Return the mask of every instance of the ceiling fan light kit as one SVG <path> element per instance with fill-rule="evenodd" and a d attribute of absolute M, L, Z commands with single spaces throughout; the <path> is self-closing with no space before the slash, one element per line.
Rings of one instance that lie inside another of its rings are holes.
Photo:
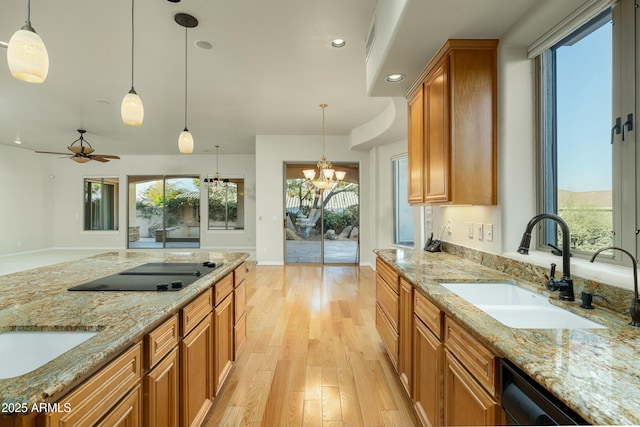
<path fill-rule="evenodd" d="M 94 150 L 91 144 L 83 137 L 87 130 L 81 129 L 76 130 L 80 133 L 79 138 L 74 141 L 71 145 L 67 147 L 72 154 L 67 153 L 43 151 L 36 151 L 36 153 L 52 154 L 63 155 L 78 163 L 86 163 L 92 160 L 94 160 L 105 163 L 112 159 L 120 159 L 120 157 L 116 155 L 94 154 Z"/>
<path fill-rule="evenodd" d="M 7 60 L 10 71 L 13 76 L 20 80 L 32 83 L 40 83 L 44 82 L 47 76 L 49 67 L 49 60 L 47 50 L 41 38 L 35 31 L 31 24 L 30 17 L 30 0 L 27 0 L 27 18 L 24 26 L 13 34 L 7 46 Z"/>
<path fill-rule="evenodd" d="M 185 97 L 184 108 L 185 112 L 184 119 L 185 124 L 184 129 L 179 135 L 178 144 L 179 152 L 185 154 L 189 154 L 193 152 L 194 146 L 194 142 L 193 137 L 189 131 L 187 126 L 188 108 L 188 41 L 187 43 L 188 28 L 195 28 L 198 24 L 198 20 L 191 15 L 183 13 L 179 13 L 174 16 L 176 23 L 177 23 L 185 28 Z"/>
<path fill-rule="evenodd" d="M 133 126 L 139 126 L 142 124 L 144 117 L 144 109 L 141 98 L 136 92 L 134 88 L 134 61 L 135 31 L 134 22 L 135 0 L 132 0 L 131 5 L 131 85 L 131 89 L 124 97 L 121 106 L 121 114 L 122 120 L 125 124 Z"/>

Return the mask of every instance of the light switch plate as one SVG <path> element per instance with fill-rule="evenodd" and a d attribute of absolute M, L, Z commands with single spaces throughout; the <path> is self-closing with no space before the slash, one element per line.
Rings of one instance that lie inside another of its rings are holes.
<path fill-rule="evenodd" d="M 482 241 L 484 237 L 484 226 L 482 223 L 478 223 L 477 226 L 477 239 L 480 241 Z"/>
<path fill-rule="evenodd" d="M 487 241 L 492 242 L 493 240 L 493 224 L 486 224 L 486 235 Z"/>
<path fill-rule="evenodd" d="M 468 222 L 468 237 L 469 239 L 473 239 L 474 235 L 474 225 L 472 222 Z"/>

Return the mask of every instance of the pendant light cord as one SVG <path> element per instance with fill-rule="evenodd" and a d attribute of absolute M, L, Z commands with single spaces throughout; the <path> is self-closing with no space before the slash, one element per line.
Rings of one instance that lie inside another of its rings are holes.
<path fill-rule="evenodd" d="M 31 26 L 30 19 L 30 0 L 27 0 L 27 19 L 26 24 L 29 26 Z"/>
<path fill-rule="evenodd" d="M 189 27 L 185 26 L 185 130 L 187 130 L 187 112 L 188 108 L 187 97 L 188 86 L 187 82 L 188 80 L 187 76 L 188 70 L 188 60 L 187 51 L 188 53 L 187 32 L 188 28 Z"/>
<path fill-rule="evenodd" d="M 135 0 L 132 0 L 131 13 L 131 26 L 132 30 L 131 37 L 132 42 L 131 43 L 132 46 L 131 51 L 131 81 L 132 83 L 131 88 L 134 89 L 134 52 L 135 40 L 134 21 L 135 23 L 134 16 L 134 6 Z"/>

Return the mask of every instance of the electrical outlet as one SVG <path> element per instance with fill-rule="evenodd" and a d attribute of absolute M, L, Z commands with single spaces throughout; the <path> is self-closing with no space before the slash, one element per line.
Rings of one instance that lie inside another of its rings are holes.
<path fill-rule="evenodd" d="M 474 225 L 472 222 L 468 222 L 468 237 L 469 239 L 473 239 L 474 233 Z"/>
<path fill-rule="evenodd" d="M 482 223 L 478 223 L 477 226 L 477 239 L 480 241 L 482 241 L 484 237 L 484 227 Z"/>
<path fill-rule="evenodd" d="M 425 229 L 428 231 L 433 231 L 433 220 L 430 218 L 426 218 L 425 221 Z"/>
<path fill-rule="evenodd" d="M 487 241 L 492 242 L 493 240 L 493 224 L 486 224 L 486 235 Z"/>
<path fill-rule="evenodd" d="M 432 215 L 433 213 L 432 206 L 425 206 L 425 214 L 428 215 Z"/>
<path fill-rule="evenodd" d="M 450 236 L 452 233 L 452 224 L 450 219 L 448 219 L 447 222 L 447 227 L 446 225 L 447 232 Z"/>

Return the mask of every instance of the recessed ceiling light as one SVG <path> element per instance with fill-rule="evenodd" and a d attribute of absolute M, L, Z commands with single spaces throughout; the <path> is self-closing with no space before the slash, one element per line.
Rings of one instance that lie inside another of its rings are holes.
<path fill-rule="evenodd" d="M 22 140 L 21 142 L 20 137 L 16 137 L 14 140 L 14 143 L 19 145 L 22 144 Z"/>
<path fill-rule="evenodd" d="M 204 50 L 208 50 L 213 48 L 213 44 L 207 41 L 203 40 L 199 40 L 194 43 L 196 47 L 197 47 Z"/>
<path fill-rule="evenodd" d="M 331 42 L 331 46 L 336 48 L 340 48 L 345 46 L 346 44 L 346 40 L 338 38 L 339 39 L 335 39 Z"/>
<path fill-rule="evenodd" d="M 180 0 L 167 0 L 168 2 L 173 3 L 179 3 L 182 1 Z"/>
<path fill-rule="evenodd" d="M 392 83 L 403 81 L 405 77 L 403 74 L 389 74 L 385 79 L 385 81 Z"/>

